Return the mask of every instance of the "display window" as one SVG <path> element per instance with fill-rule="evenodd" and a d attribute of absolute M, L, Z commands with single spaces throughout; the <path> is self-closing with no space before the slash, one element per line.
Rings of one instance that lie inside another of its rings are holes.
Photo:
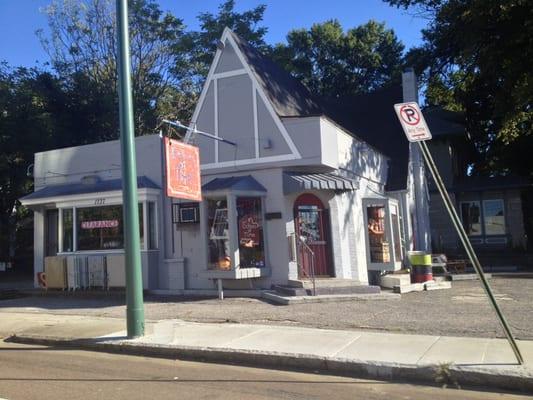
<path fill-rule="evenodd" d="M 212 197 L 204 196 L 204 206 L 207 232 L 208 254 L 207 265 L 210 270 L 230 271 L 235 269 L 256 268 L 265 267 L 264 225 L 262 198 L 258 196 L 236 196 L 228 193 L 228 195 Z"/>
<path fill-rule="evenodd" d="M 73 209 L 69 208 L 70 209 L 62 209 L 63 238 L 62 245 L 63 245 L 62 250 L 64 252 L 72 252 L 74 249 L 74 242 Z"/>
<path fill-rule="evenodd" d="M 385 227 L 385 206 L 379 205 L 372 205 L 367 207 L 368 234 L 370 249 L 370 261 L 373 263 L 386 263 L 390 262 L 390 252 L 389 243 L 386 236 Z"/>
<path fill-rule="evenodd" d="M 208 265 L 209 269 L 229 270 L 231 266 L 229 228 L 227 199 L 222 198 L 216 199 L 207 199 L 207 221 L 209 237 L 208 240 Z"/>
<path fill-rule="evenodd" d="M 261 199 L 260 197 L 238 197 L 236 202 L 237 208 L 237 217 L 240 265 L 241 268 L 259 267 L 260 268 L 265 266 L 264 248 L 263 241 L 263 225 Z"/>
<path fill-rule="evenodd" d="M 120 249 L 124 248 L 123 219 L 122 205 L 115 205 L 113 206 L 103 206 L 97 207 L 77 208 L 76 212 L 77 226 L 77 250 L 81 251 L 88 250 L 103 250 Z M 142 204 L 139 204 L 139 217 L 141 241 L 141 248 L 144 243 L 142 209 Z"/>
<path fill-rule="evenodd" d="M 367 248 L 367 256 L 368 266 L 369 270 L 390 271 L 401 269 L 403 254 L 401 228 L 401 216 L 399 207 L 397 201 L 393 199 L 378 198 L 363 199 L 363 210 L 366 224 Z"/>
<path fill-rule="evenodd" d="M 79 251 L 94 251 L 119 250 L 124 248 L 123 213 L 122 205 L 107 205 L 105 206 L 79 207 L 65 208 L 50 210 L 61 217 L 57 220 L 62 230 L 56 230 L 56 235 L 60 241 L 62 254 Z M 141 250 L 157 250 L 156 202 L 140 202 L 138 206 Z M 144 205 L 146 205 L 146 218 L 144 218 Z M 145 246 L 145 236 L 148 240 Z M 147 226 L 145 231 L 145 221 Z"/>

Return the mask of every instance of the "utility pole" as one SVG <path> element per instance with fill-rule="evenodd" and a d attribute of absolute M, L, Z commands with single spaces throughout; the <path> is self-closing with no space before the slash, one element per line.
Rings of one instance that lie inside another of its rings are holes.
<path fill-rule="evenodd" d="M 127 335 L 129 339 L 144 336 L 144 317 L 142 273 L 140 250 L 140 237 L 137 188 L 137 178 L 132 96 L 131 85 L 131 72 L 129 42 L 128 15 L 127 0 L 116 0 L 117 25 L 118 57 L 119 110 L 120 118 L 120 135 L 122 166 L 122 179 L 124 230 L 126 273 L 127 329 Z"/>
<path fill-rule="evenodd" d="M 424 165 L 420 148 L 416 143 L 409 143 L 409 153 L 411 173 L 413 180 L 414 197 L 413 202 L 413 213 L 414 219 L 413 224 L 414 250 L 424 251 L 428 252 L 431 251 L 431 246 L 429 220 L 429 202 L 427 196 L 427 180 L 425 176 Z M 409 68 L 402 74 L 403 102 L 418 102 L 418 86 L 415 74 L 413 69 Z"/>

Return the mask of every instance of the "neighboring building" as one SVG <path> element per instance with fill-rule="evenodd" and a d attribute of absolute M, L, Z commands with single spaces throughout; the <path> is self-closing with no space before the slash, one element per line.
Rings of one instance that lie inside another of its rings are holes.
<path fill-rule="evenodd" d="M 400 269 L 407 251 L 417 245 L 412 238 L 414 229 L 425 229 L 422 236 L 429 241 L 428 218 L 415 224 L 411 151 L 393 109 L 393 103 L 403 102 L 406 89 L 399 86 L 387 88 L 372 94 L 325 104 L 314 99 L 302 84 L 226 28 L 193 116 L 192 126 L 235 142 L 236 146 L 195 135 L 190 138 L 200 147 L 203 201 L 199 204 L 174 200 L 165 195 L 163 140 L 157 135 L 137 137 L 136 142 L 144 287 L 175 292 L 214 290 L 216 280 L 222 279 L 225 288 L 263 289 L 292 280 L 305 279 L 314 274 L 321 277 L 348 280 L 355 285 L 366 285 L 382 272 Z M 119 141 L 113 141 L 35 154 L 35 192 L 20 200 L 35 211 L 34 263 L 36 273 L 59 257 L 101 263 L 96 258 L 106 257 L 108 269 L 123 268 L 123 246 Z M 404 81 L 414 83 L 412 75 L 406 74 Z M 427 205 L 428 196 L 419 200 Z M 309 250 L 314 253 L 314 265 Z"/>
<path fill-rule="evenodd" d="M 461 122 L 462 115 L 436 108 L 427 110 L 423 113 L 431 127 L 433 138 L 428 144 L 452 200 L 455 204 L 464 227 L 473 245 L 481 254 L 492 253 L 497 257 L 506 256 L 513 252 L 524 252 L 527 248 L 526 222 L 524 211 L 527 207 L 524 194 L 533 187 L 528 179 L 515 176 L 485 177 L 467 176 L 469 156 L 474 151 Z M 430 180 L 430 212 L 432 244 L 434 252 L 442 252 L 455 255 L 465 253 L 435 186 Z M 494 255 L 492 260 L 486 260 L 490 263 L 494 262 Z"/>

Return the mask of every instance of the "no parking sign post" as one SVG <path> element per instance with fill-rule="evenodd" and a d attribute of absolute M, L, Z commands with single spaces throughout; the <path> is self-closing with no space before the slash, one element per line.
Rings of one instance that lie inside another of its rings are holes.
<path fill-rule="evenodd" d="M 498 305 L 475 252 L 458 215 L 427 146 L 426 141 L 432 138 L 431 133 L 427 125 L 419 106 L 416 102 L 394 104 L 394 108 L 407 138 L 411 142 L 417 142 L 427 165 L 430 170 L 443 201 L 447 209 L 453 224 L 458 234 L 467 254 L 498 317 L 506 336 L 519 364 L 523 364 L 523 358 L 506 320 Z"/>

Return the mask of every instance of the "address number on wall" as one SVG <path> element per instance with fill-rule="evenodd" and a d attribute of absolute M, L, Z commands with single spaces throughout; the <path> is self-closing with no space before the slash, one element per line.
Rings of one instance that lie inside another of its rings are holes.
<path fill-rule="evenodd" d="M 94 204 L 97 205 L 103 205 L 105 204 L 105 200 L 107 199 L 104 198 L 98 198 L 97 200 L 96 198 Z"/>

